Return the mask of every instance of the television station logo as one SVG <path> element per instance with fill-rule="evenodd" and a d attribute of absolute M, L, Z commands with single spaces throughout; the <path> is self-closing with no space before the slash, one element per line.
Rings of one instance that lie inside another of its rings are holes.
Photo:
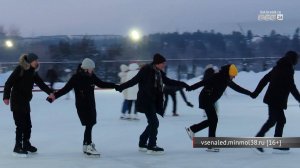
<path fill-rule="evenodd" d="M 284 17 L 282 12 L 281 11 L 273 10 L 270 11 L 266 10 L 261 10 L 258 15 L 258 21 L 283 21 Z"/>

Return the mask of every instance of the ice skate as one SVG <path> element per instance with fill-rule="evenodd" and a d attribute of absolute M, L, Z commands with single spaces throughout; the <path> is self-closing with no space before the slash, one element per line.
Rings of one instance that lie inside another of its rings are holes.
<path fill-rule="evenodd" d="M 273 148 L 273 152 L 271 153 L 276 154 L 286 154 L 290 153 L 290 148 Z"/>
<path fill-rule="evenodd" d="M 16 144 L 13 151 L 13 156 L 18 157 L 22 157 L 23 158 L 27 157 L 28 152 L 23 149 L 22 147 L 22 143 L 20 142 L 16 143 Z"/>
<path fill-rule="evenodd" d="M 157 146 L 152 146 L 154 147 L 148 147 L 147 150 L 147 154 L 154 155 L 160 155 L 164 154 L 164 149 Z"/>
<path fill-rule="evenodd" d="M 100 157 L 100 153 L 96 151 L 98 150 L 95 149 L 95 145 L 96 144 L 92 143 L 88 145 L 87 144 L 85 154 L 90 157 Z"/>
<path fill-rule="evenodd" d="M 193 140 L 194 136 L 194 132 L 189 128 L 191 127 L 185 127 L 187 133 L 191 140 Z"/>
<path fill-rule="evenodd" d="M 147 152 L 147 145 L 145 144 L 143 145 L 139 144 L 139 151 L 142 152 Z"/>
<path fill-rule="evenodd" d="M 37 152 L 37 148 L 31 145 L 32 144 L 28 141 L 24 141 L 23 144 L 23 150 L 28 151 L 26 152 L 36 153 Z"/>

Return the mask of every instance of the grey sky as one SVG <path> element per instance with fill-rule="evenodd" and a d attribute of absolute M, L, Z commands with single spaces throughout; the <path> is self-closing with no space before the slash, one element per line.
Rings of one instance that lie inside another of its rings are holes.
<path fill-rule="evenodd" d="M 239 23 L 245 31 L 251 28 L 255 34 L 268 34 L 273 29 L 280 33 L 287 34 L 293 34 L 296 27 L 300 27 L 300 0 L 289 0 L 285 1 L 279 0 L 152 0 L 148 1 L 144 0 L 0 0 L 0 24 L 7 29 L 12 25 L 19 27 L 22 36 L 57 35 L 66 34 L 66 35 L 85 34 L 113 34 L 126 35 L 129 30 L 134 27 L 141 29 L 144 34 L 160 32 L 172 32 L 177 31 L 182 32 L 186 31 L 207 30 L 215 29 L 216 32 L 229 33 L 235 30 L 240 30 L 237 24 Z M 272 10 L 281 11 L 284 16 L 284 20 L 270 22 L 256 20 L 261 10 Z"/>

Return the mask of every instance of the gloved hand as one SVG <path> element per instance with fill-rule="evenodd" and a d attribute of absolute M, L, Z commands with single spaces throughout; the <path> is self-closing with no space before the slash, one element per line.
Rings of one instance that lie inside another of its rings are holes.
<path fill-rule="evenodd" d="M 191 92 L 189 91 L 193 91 L 192 90 L 191 86 L 190 86 L 186 88 L 186 91 Z"/>
<path fill-rule="evenodd" d="M 253 91 L 250 95 L 251 98 L 255 99 L 258 95 L 258 94 L 254 92 Z"/>
<path fill-rule="evenodd" d="M 185 103 L 187 104 L 187 106 L 191 107 L 195 106 L 189 102 Z"/>
<path fill-rule="evenodd" d="M 120 85 L 116 85 L 115 88 L 116 91 L 122 92 L 123 90 Z"/>
<path fill-rule="evenodd" d="M 184 82 L 182 82 L 184 86 L 182 87 L 186 88 L 191 87 L 189 85 Z"/>

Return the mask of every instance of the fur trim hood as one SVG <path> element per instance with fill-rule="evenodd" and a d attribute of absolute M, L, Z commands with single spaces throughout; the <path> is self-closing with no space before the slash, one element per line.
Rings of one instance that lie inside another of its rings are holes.
<path fill-rule="evenodd" d="M 19 64 L 21 67 L 22 68 L 25 70 L 26 70 L 30 69 L 30 65 L 26 60 L 27 54 L 24 54 L 20 56 L 19 60 Z"/>
<path fill-rule="evenodd" d="M 29 54 L 24 54 L 20 56 L 19 60 L 19 64 L 21 68 L 25 70 L 29 70 L 31 67 L 30 63 L 28 63 L 27 59 L 27 55 Z M 39 67 L 39 64 L 37 68 L 35 68 L 35 72 L 37 72 L 38 71 L 40 66 Z"/>

